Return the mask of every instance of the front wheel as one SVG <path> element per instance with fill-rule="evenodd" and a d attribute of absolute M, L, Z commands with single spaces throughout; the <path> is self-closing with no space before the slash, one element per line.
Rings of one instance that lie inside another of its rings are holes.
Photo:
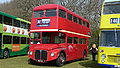
<path fill-rule="evenodd" d="M 66 59 L 64 54 L 62 53 L 60 53 L 58 58 L 56 60 L 56 66 L 60 67 L 64 65 L 65 59 Z"/>
<path fill-rule="evenodd" d="M 8 50 L 4 50 L 3 55 L 3 59 L 9 58 L 9 51 Z"/>

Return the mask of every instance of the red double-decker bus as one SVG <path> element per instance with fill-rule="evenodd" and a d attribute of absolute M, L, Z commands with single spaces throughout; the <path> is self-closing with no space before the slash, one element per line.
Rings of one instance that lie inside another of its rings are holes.
<path fill-rule="evenodd" d="M 29 58 L 28 63 L 32 64 L 37 63 L 44 63 L 50 61 L 55 61 L 55 62 L 57 66 L 61 66 L 65 63 L 64 62 L 72 60 L 81 58 L 85 58 L 87 56 L 88 52 L 88 40 L 90 37 L 90 30 L 89 25 L 90 27 L 88 20 L 85 19 L 79 16 L 71 11 L 67 9 L 62 6 L 55 4 L 47 4 L 45 5 L 39 6 L 34 8 L 34 12 L 32 18 L 32 22 L 30 30 L 31 35 L 30 44 L 32 46 L 30 46 L 28 54 Z"/>

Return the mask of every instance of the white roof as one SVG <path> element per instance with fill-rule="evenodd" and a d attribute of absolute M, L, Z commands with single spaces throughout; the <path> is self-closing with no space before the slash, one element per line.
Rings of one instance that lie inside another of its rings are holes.
<path fill-rule="evenodd" d="M 104 2 L 109 2 L 120 1 L 120 0 L 104 0 Z"/>

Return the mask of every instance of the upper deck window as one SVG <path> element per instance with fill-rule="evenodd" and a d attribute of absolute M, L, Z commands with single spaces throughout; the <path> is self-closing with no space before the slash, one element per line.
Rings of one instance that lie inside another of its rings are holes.
<path fill-rule="evenodd" d="M 83 20 L 79 19 L 78 18 L 78 22 L 81 26 L 82 24 L 81 20 L 82 21 Z"/>
<path fill-rule="evenodd" d="M 77 24 L 77 17 L 74 16 L 73 18 L 75 23 L 76 22 Z"/>
<path fill-rule="evenodd" d="M 35 18 L 39 17 L 43 17 L 44 15 L 44 11 L 42 10 L 38 11 L 34 11 L 34 16 Z"/>
<path fill-rule="evenodd" d="M 73 21 L 72 20 L 72 15 L 68 13 L 67 15 L 69 20 Z"/>
<path fill-rule="evenodd" d="M 29 31 L 30 27 L 30 24 L 28 23 L 27 22 L 26 27 Z"/>
<path fill-rule="evenodd" d="M 4 24 L 8 25 L 12 25 L 12 18 L 4 16 Z"/>
<path fill-rule="evenodd" d="M 20 27 L 20 21 L 14 19 L 13 24 L 13 26 Z"/>
<path fill-rule="evenodd" d="M 21 22 L 21 28 L 27 29 L 26 28 L 26 23 L 25 22 Z"/>
<path fill-rule="evenodd" d="M 87 26 L 89 29 L 89 23 L 87 21 Z"/>
<path fill-rule="evenodd" d="M 104 6 L 103 13 L 104 14 L 119 14 L 120 12 L 120 8 L 119 10 L 120 6 L 120 2 L 113 2 L 109 3 L 108 1 L 108 3 L 106 2 Z"/>
<path fill-rule="evenodd" d="M 63 10 L 59 9 L 59 16 L 63 18 L 66 18 L 66 12 Z"/>
<path fill-rule="evenodd" d="M 50 10 L 46 10 L 46 15 L 44 16 L 48 17 L 52 16 L 56 16 L 56 9 L 52 9 Z"/>

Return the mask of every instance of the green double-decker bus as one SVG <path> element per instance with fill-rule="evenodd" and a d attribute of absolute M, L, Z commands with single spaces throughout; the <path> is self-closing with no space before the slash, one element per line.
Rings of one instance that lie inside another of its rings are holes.
<path fill-rule="evenodd" d="M 8 14 L 0 11 L 0 57 L 5 58 L 9 58 L 11 56 L 26 54 L 27 54 L 28 49 L 29 47 L 29 43 L 28 45 L 29 41 L 29 32 L 30 24 L 31 24 L 30 22 L 14 16 Z"/>

